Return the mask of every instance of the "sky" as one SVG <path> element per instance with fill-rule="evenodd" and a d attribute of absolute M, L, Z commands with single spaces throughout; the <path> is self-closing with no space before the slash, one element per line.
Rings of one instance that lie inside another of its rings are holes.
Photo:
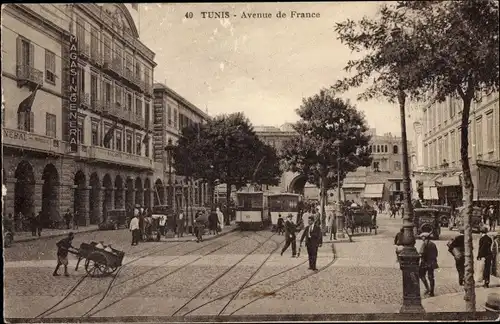
<path fill-rule="evenodd" d="M 254 125 L 280 126 L 285 123 L 298 121 L 296 109 L 300 107 L 303 98 L 317 94 L 323 87 L 328 87 L 347 74 L 343 69 L 349 59 L 355 58 L 348 48 L 338 40 L 334 28 L 336 22 L 375 15 L 380 2 L 325 2 L 319 3 L 304 3 L 170 4 L 141 4 L 139 28 L 141 41 L 156 53 L 155 81 L 164 83 L 196 106 L 212 115 L 242 111 Z M 382 99 L 356 102 L 356 96 L 363 89 L 355 89 L 341 96 L 354 102 L 365 114 L 369 127 L 377 129 L 378 134 L 389 132 L 400 135 L 399 107 Z M 203 18 L 202 12 L 225 11 L 230 13 L 229 19 Z M 291 11 L 320 14 L 320 18 L 290 18 Z M 271 13 L 273 18 L 241 18 L 243 13 Z M 287 14 L 287 18 L 277 18 L 276 14 L 280 11 Z M 186 18 L 186 14 L 192 12 L 192 18 Z"/>

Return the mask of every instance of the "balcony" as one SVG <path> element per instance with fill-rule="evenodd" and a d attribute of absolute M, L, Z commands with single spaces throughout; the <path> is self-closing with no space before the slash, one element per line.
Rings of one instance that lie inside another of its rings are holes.
<path fill-rule="evenodd" d="M 88 109 L 91 107 L 90 104 L 90 94 L 88 93 L 80 93 L 80 105 L 85 108 Z"/>
<path fill-rule="evenodd" d="M 21 87 L 25 85 L 28 85 L 33 87 L 37 85 L 43 86 L 43 71 L 38 70 L 30 66 L 26 65 L 18 65 L 16 71 L 16 75 L 18 79 L 18 86 Z"/>
<path fill-rule="evenodd" d="M 125 165 L 142 169 L 152 170 L 154 165 L 152 160 L 148 157 L 135 155 L 133 154 L 113 150 L 102 147 L 97 147 L 89 147 L 88 154 L 89 159 L 94 161 L 105 162 L 113 164 L 121 165 Z"/>
<path fill-rule="evenodd" d="M 79 45 L 79 53 L 80 57 L 87 59 L 91 58 L 90 57 L 90 44 L 84 44 L 86 43 Z"/>
<path fill-rule="evenodd" d="M 90 107 L 92 111 L 98 112 L 102 112 L 103 110 L 103 106 L 100 100 L 96 99 L 92 99 L 91 102 L 91 107 Z"/>
<path fill-rule="evenodd" d="M 61 149 L 60 141 L 51 137 L 46 136 L 32 133 L 21 130 L 5 128 L 3 130 L 3 144 L 7 146 L 16 147 L 24 149 L 29 149 L 35 151 L 40 151 L 46 153 L 51 153 L 56 154 L 63 153 Z"/>

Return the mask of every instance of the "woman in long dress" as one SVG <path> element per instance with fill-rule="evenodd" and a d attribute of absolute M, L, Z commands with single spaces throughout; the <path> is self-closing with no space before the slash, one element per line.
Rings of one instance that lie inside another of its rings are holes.
<path fill-rule="evenodd" d="M 221 230 L 224 228 L 224 216 L 222 212 L 220 210 L 218 206 L 216 209 L 216 212 L 218 217 L 219 223 Z"/>

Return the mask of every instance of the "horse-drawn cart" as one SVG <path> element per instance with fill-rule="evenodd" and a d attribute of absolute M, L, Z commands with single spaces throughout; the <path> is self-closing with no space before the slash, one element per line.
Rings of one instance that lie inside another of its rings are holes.
<path fill-rule="evenodd" d="M 103 277 L 114 273 L 122 264 L 125 253 L 110 247 L 102 248 L 98 247 L 98 243 L 92 241 L 90 244 L 84 243 L 81 244 L 79 249 L 74 248 L 69 250 L 70 253 L 74 254 L 79 258 L 75 270 L 77 272 L 79 264 L 82 259 L 85 259 L 85 269 L 88 275 L 92 277 Z"/>
<path fill-rule="evenodd" d="M 346 228 L 350 228 L 353 236 L 355 232 L 359 232 L 366 233 L 369 231 L 370 235 L 374 229 L 374 234 L 377 234 L 377 230 L 376 217 L 373 210 L 357 207 L 349 207 L 346 212 Z"/>

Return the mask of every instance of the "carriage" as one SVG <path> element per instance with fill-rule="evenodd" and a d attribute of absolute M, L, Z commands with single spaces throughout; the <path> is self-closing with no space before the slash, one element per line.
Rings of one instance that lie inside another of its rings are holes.
<path fill-rule="evenodd" d="M 440 214 L 438 209 L 430 208 L 415 208 L 414 211 L 414 219 L 413 217 L 414 226 L 416 229 L 416 234 L 419 235 L 426 232 L 431 234 L 431 238 L 438 240 L 440 236 L 441 232 L 441 225 Z"/>
<path fill-rule="evenodd" d="M 353 236 L 355 232 L 368 233 L 369 231 L 370 235 L 374 229 L 374 234 L 377 234 L 376 214 L 375 210 L 362 207 L 349 207 L 343 212 L 346 216 L 346 228 L 350 229 Z"/>
<path fill-rule="evenodd" d="M 432 205 L 429 207 L 435 209 L 438 211 L 440 224 L 441 227 L 448 227 L 452 218 L 452 209 L 450 206 L 442 205 Z"/>
<path fill-rule="evenodd" d="M 241 230 L 256 230 L 266 228 L 270 222 L 267 193 L 263 192 L 239 192 L 235 194 L 237 198 L 236 215 L 236 221 Z"/>
<path fill-rule="evenodd" d="M 82 243 L 79 248 L 71 248 L 67 251 L 79 257 L 75 269 L 77 271 L 81 260 L 85 259 L 85 269 L 88 275 L 92 277 L 104 277 L 115 272 L 122 264 L 125 253 L 109 246 L 105 248 L 100 248 L 98 243 L 94 242 L 89 243 Z"/>

